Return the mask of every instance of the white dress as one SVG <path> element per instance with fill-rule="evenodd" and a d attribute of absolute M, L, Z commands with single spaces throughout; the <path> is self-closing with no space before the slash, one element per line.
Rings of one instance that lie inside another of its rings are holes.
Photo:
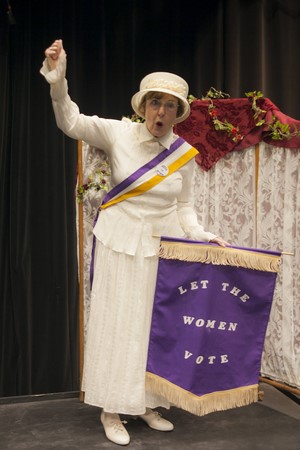
<path fill-rule="evenodd" d="M 145 194 L 129 199 L 101 211 L 94 232 L 97 239 L 94 268 L 94 276 L 87 336 L 84 359 L 84 369 L 82 389 L 85 393 L 85 403 L 101 407 L 106 411 L 134 415 L 144 414 L 146 407 L 170 406 L 167 400 L 145 391 L 145 375 L 151 319 L 157 271 L 160 236 L 186 237 L 204 241 L 212 240 L 216 236 L 205 231 L 197 222 L 197 218 L 191 206 L 191 183 L 194 164 L 192 160 Z M 80 113 L 76 104 L 70 100 L 67 90 L 67 83 L 64 77 L 66 62 L 63 55 L 56 71 L 49 72 L 45 63 L 41 71 L 51 86 L 51 93 L 57 124 L 70 137 L 83 140 L 94 147 L 102 149 L 109 155 L 112 173 L 112 185 L 115 185 L 159 154 L 164 148 L 168 149 L 177 137 L 172 130 L 165 136 L 158 140 L 149 133 L 145 124 L 132 123 L 128 120 L 118 121 L 86 116 Z"/>

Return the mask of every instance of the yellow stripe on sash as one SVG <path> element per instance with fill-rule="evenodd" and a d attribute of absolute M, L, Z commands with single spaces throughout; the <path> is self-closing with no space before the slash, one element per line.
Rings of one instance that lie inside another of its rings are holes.
<path fill-rule="evenodd" d="M 117 203 L 132 197 L 140 195 L 149 190 L 162 181 L 177 170 L 184 165 L 190 160 L 197 154 L 199 153 L 195 148 L 191 147 L 187 152 L 172 163 L 169 164 L 168 167 L 169 170 L 166 176 L 155 175 L 151 178 L 128 192 L 120 195 L 120 196 L 113 199 L 108 202 L 101 207 L 102 210 Z"/>

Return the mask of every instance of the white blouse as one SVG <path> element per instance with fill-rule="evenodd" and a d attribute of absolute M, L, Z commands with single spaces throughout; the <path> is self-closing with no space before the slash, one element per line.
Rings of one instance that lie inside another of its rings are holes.
<path fill-rule="evenodd" d="M 142 195 L 130 198 L 101 211 L 94 230 L 96 237 L 106 246 L 116 251 L 132 255 L 136 253 L 138 245 L 141 245 L 142 251 L 145 257 L 157 255 L 161 236 L 184 237 L 195 240 L 206 241 L 213 239 L 216 235 L 204 231 L 203 227 L 198 224 L 196 214 L 192 207 L 192 181 L 195 164 L 194 158 L 184 166 L 149 191 Z M 69 97 L 67 82 L 65 78 L 66 66 L 66 56 L 62 53 L 58 67 L 50 72 L 45 59 L 41 72 L 51 85 L 51 94 L 57 125 L 65 134 L 72 138 L 84 141 L 94 147 L 104 150 L 109 157 L 111 168 L 111 185 L 114 186 L 152 159 L 164 149 L 169 149 L 171 144 L 179 137 L 171 131 L 166 135 L 158 139 L 152 136 L 145 124 L 133 123 L 128 119 L 118 120 L 104 119 L 97 116 L 88 116 L 81 114 L 78 107 Z"/>

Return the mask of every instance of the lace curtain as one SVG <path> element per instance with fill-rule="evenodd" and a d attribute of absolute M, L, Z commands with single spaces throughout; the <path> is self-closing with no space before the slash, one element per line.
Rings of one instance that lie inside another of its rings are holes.
<path fill-rule="evenodd" d="M 83 303 L 83 330 L 80 331 L 81 335 L 81 341 L 85 342 L 87 330 L 87 325 L 90 309 L 90 266 L 93 243 L 93 227 L 98 208 L 101 203 L 102 199 L 106 193 L 104 190 L 99 190 L 91 189 L 86 191 L 80 204 L 77 204 L 77 224 L 78 236 L 80 235 L 79 231 L 79 227 L 82 226 L 82 242 L 78 242 L 79 277 L 80 275 L 80 264 L 83 264 L 83 279 L 79 281 L 81 282 L 82 298 L 80 299 Z M 102 165 L 108 161 L 105 153 L 101 150 L 90 146 L 83 142 L 81 151 L 82 169 L 82 183 L 85 184 L 88 182 L 90 176 L 96 173 L 94 172 L 100 169 Z M 83 223 L 80 225 L 79 218 L 79 208 L 82 208 Z M 81 262 L 80 259 L 79 245 L 81 245 L 83 255 Z M 109 187 L 109 177 L 105 178 Z"/>
<path fill-rule="evenodd" d="M 300 150 L 278 148 L 261 143 L 257 148 L 251 147 L 238 152 L 234 151 L 226 155 L 210 170 L 206 172 L 197 166 L 194 178 L 195 207 L 199 221 L 208 230 L 221 236 L 233 244 L 239 246 L 278 250 L 294 253 L 294 256 L 283 256 L 281 271 L 278 276 L 271 314 L 266 336 L 261 372 L 263 376 L 300 388 L 300 213 L 299 184 Z M 84 339 L 86 334 L 86 325 L 88 320 L 90 295 L 89 284 L 89 268 L 92 245 L 92 231 L 95 214 L 104 192 L 89 191 L 82 204 L 84 221 L 83 240 L 84 266 Z M 102 150 L 91 148 L 83 144 L 83 184 L 87 181 L 88 176 L 106 159 Z"/>
<path fill-rule="evenodd" d="M 294 253 L 293 256 L 283 254 L 281 271 L 278 276 L 271 314 L 266 336 L 261 371 L 262 375 L 277 381 L 299 388 L 300 384 L 300 258 L 299 250 L 300 238 L 300 200 L 298 195 L 300 180 L 299 170 L 300 164 L 300 150 L 279 148 L 261 143 L 257 148 L 251 147 L 239 152 L 231 152 L 217 163 L 210 171 L 206 172 L 197 167 L 194 179 L 195 205 L 199 220 L 206 228 L 238 246 L 277 250 Z"/>

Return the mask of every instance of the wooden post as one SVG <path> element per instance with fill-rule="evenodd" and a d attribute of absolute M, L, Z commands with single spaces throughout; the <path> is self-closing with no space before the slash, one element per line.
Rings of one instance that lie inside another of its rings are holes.
<path fill-rule="evenodd" d="M 265 377 L 260 376 L 259 378 L 260 382 L 261 382 L 272 385 L 273 386 L 279 389 L 290 392 L 291 393 L 298 396 L 300 395 L 300 389 L 290 386 L 284 383 L 278 382 Z"/>
<path fill-rule="evenodd" d="M 255 217 L 254 225 L 255 227 L 254 233 L 255 239 L 255 244 L 254 244 L 257 248 L 257 242 L 258 238 L 257 234 L 258 224 L 258 216 L 257 218 L 258 210 L 258 192 L 259 172 L 259 163 L 260 149 L 259 144 L 258 142 L 255 146 L 255 191 L 254 195 L 255 203 L 255 211 L 254 209 Z"/>
<path fill-rule="evenodd" d="M 79 355 L 80 395 L 80 399 L 82 402 L 84 398 L 84 394 L 81 389 L 82 380 L 83 372 L 84 350 L 84 250 L 83 252 L 84 239 L 83 226 L 84 228 L 83 219 L 83 205 L 81 201 L 78 205 L 78 243 L 79 285 Z M 82 152 L 82 141 L 78 141 L 78 185 L 83 185 L 83 175 Z"/>

